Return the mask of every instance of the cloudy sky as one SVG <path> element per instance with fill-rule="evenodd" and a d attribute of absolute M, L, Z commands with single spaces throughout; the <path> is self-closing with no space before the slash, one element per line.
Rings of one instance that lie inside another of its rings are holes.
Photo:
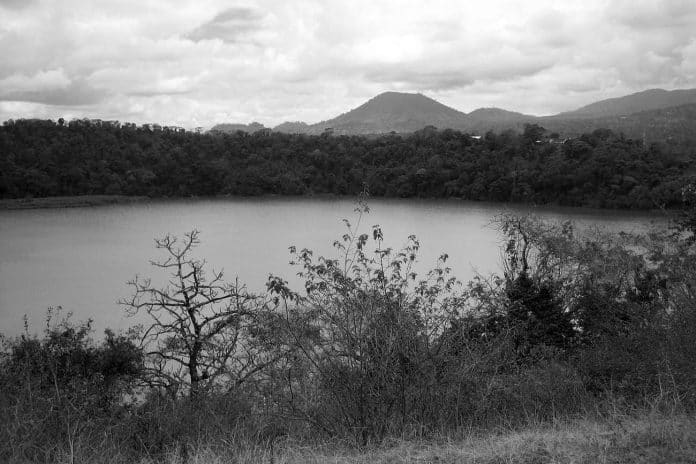
<path fill-rule="evenodd" d="M 389 90 L 420 92 L 462 111 L 491 106 L 540 115 L 570 110 L 596 100 L 656 87 L 671 89 L 696 87 L 696 0 L 532 0 L 427 1 L 323 0 L 84 0 L 0 0 L 0 120 L 23 117 L 87 117 L 208 127 L 217 122 L 259 122 L 272 126 L 286 120 L 313 122 L 328 119 L 357 106 L 378 93 Z"/>

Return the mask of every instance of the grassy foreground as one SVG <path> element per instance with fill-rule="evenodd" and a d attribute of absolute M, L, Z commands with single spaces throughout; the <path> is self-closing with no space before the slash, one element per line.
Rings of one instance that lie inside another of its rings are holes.
<path fill-rule="evenodd" d="M 366 464 L 417 463 L 535 464 L 548 463 L 696 463 L 696 416 L 681 414 L 644 413 L 634 416 L 618 416 L 595 420 L 581 419 L 528 427 L 522 430 L 493 432 L 486 434 L 473 432 L 460 438 L 420 439 L 389 439 L 379 445 L 360 449 L 341 443 L 319 444 L 312 445 L 279 438 L 273 446 L 241 444 L 233 436 L 223 443 L 201 444 L 187 450 L 174 450 L 161 460 L 143 458 L 140 463 L 192 464 L 253 463 L 295 464 L 306 463 Z M 127 462 L 117 454 L 83 454 L 81 455 L 73 460 L 66 454 L 64 462 L 116 463 Z"/>

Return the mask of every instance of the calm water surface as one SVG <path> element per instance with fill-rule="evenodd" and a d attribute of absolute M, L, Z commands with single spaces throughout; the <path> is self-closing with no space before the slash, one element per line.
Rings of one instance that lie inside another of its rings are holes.
<path fill-rule="evenodd" d="M 194 228 L 200 229 L 202 243 L 195 253 L 216 269 L 224 268 L 226 277 L 233 280 L 236 275 L 253 290 L 262 290 L 269 273 L 279 274 L 297 285 L 292 268 L 288 265 L 290 245 L 313 249 L 318 254 L 333 256 L 331 244 L 346 231 L 341 218 L 355 219 L 354 201 L 350 199 L 264 199 L 179 200 L 84 208 L 0 211 L 0 333 L 15 335 L 21 331 L 23 314 L 28 316 L 32 332 L 42 330 L 47 307 L 60 305 L 77 319 L 93 318 L 97 331 L 107 327 L 123 329 L 137 321 L 125 316 L 117 301 L 132 294 L 125 283 L 135 275 L 162 277 L 148 262 L 158 256 L 152 239 L 169 233 L 181 235 Z M 388 246 L 400 247 L 412 233 L 421 241 L 420 270 L 432 268 L 441 252 L 447 252 L 455 275 L 466 281 L 477 272 L 486 274 L 500 270 L 499 234 L 489 225 L 492 218 L 501 212 L 534 213 L 544 218 L 556 220 L 572 219 L 582 226 L 597 226 L 617 231 L 643 232 L 665 224 L 666 218 L 657 214 L 558 208 L 533 209 L 526 207 L 454 201 L 370 200 L 371 211 L 362 222 L 367 233 L 373 224 L 381 224 Z"/>

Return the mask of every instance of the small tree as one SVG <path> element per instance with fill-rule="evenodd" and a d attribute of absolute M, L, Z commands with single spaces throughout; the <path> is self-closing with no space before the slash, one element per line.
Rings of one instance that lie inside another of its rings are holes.
<path fill-rule="evenodd" d="M 253 330 L 256 318 L 263 309 L 263 302 L 236 281 L 231 283 L 224 280 L 222 271 L 214 272 L 209 279 L 204 269 L 206 263 L 191 256 L 192 251 L 199 243 L 199 232 L 195 230 L 186 234 L 182 242 L 169 235 L 155 241 L 157 249 L 164 251 L 165 259 L 151 262 L 154 267 L 169 272 L 169 281 L 163 289 L 153 286 L 150 279 L 136 278 L 128 283 L 133 287 L 133 297 L 121 301 L 130 315 L 145 312 L 153 321 L 142 333 L 142 342 L 149 360 L 149 380 L 151 384 L 165 387 L 176 394 L 182 387 L 193 397 L 210 387 L 226 383 L 229 389 L 238 386 L 264 367 L 268 362 L 250 334 Z"/>
<path fill-rule="evenodd" d="M 652 256 L 653 264 L 645 260 L 651 246 L 646 237 L 629 234 L 610 234 L 596 229 L 577 233 L 571 223 L 552 224 L 532 217 L 503 216 L 499 221 L 499 227 L 506 239 L 505 257 L 504 288 L 508 302 L 505 306 L 505 317 L 510 321 L 521 325 L 524 330 L 525 342 L 533 345 L 541 343 L 565 349 L 575 342 L 591 343 L 606 336 L 613 336 L 631 331 L 634 324 L 646 324 L 655 311 L 659 312 L 661 294 L 663 285 L 655 267 L 661 258 Z"/>
<path fill-rule="evenodd" d="M 528 347 L 541 344 L 561 348 L 567 347 L 575 336 L 572 320 L 572 314 L 564 308 L 561 296 L 563 286 L 567 279 L 565 263 L 557 259 L 556 253 L 568 246 L 568 242 L 572 236 L 572 227 L 567 223 L 562 225 L 560 229 L 548 228 L 530 218 L 522 217 L 502 217 L 500 228 L 507 240 L 505 251 L 505 292 L 509 300 L 506 306 L 506 315 L 509 322 L 520 327 L 522 331 L 520 341 Z"/>

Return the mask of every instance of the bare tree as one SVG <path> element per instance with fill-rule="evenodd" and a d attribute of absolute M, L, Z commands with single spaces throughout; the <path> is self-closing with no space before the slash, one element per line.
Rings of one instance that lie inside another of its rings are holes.
<path fill-rule="evenodd" d="M 151 324 L 142 329 L 142 342 L 150 362 L 148 379 L 151 384 L 168 388 L 175 393 L 184 389 L 193 398 L 209 388 L 224 386 L 229 389 L 239 385 L 271 363 L 253 336 L 258 318 L 264 307 L 262 299 L 250 293 L 236 280 L 232 283 L 224 281 L 223 271 L 212 271 L 209 278 L 204 270 L 206 262 L 191 257 L 192 250 L 200 243 L 198 230 L 185 234 L 181 242 L 171 235 L 155 240 L 156 248 L 164 251 L 165 259 L 150 262 L 154 267 L 167 271 L 169 278 L 163 289 L 153 286 L 151 279 L 137 277 L 128 283 L 133 289 L 132 298 L 120 301 L 130 315 L 146 313 L 151 319 Z"/>

